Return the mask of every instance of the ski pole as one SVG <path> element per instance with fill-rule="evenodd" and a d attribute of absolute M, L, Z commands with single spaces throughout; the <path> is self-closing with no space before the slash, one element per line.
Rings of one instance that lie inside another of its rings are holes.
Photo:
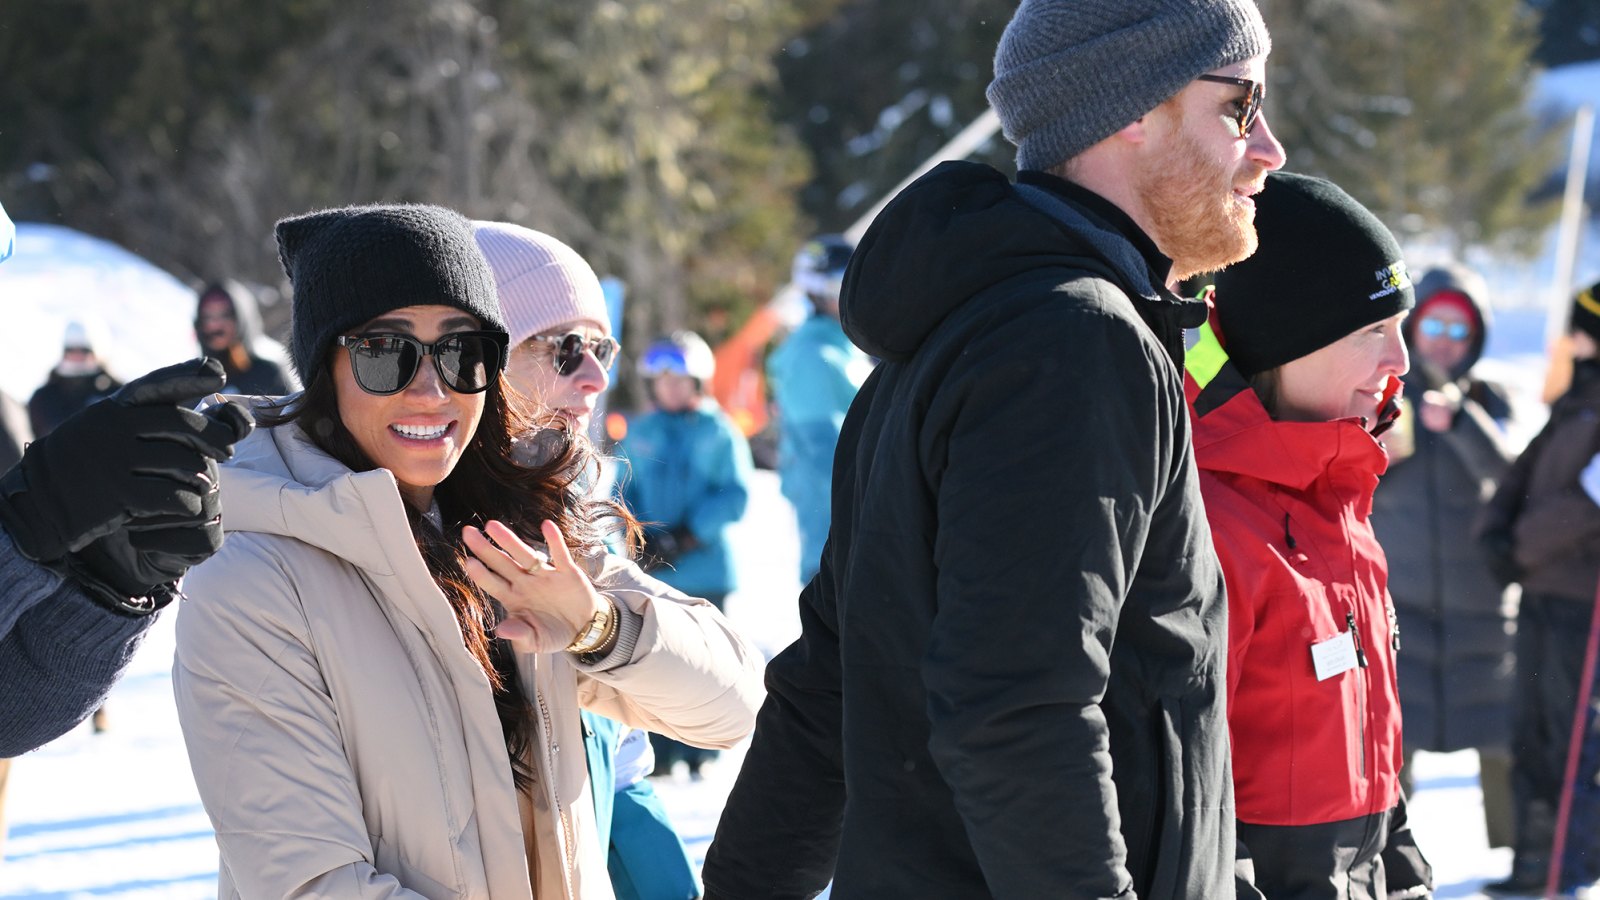
<path fill-rule="evenodd" d="M 1547 898 L 1557 895 L 1578 767 L 1587 710 L 1591 700 L 1597 653 L 1600 649 L 1600 584 L 1598 584 L 1586 649 L 1582 676 L 1580 681 L 1559 804 L 1551 856 L 1544 893 Z"/>

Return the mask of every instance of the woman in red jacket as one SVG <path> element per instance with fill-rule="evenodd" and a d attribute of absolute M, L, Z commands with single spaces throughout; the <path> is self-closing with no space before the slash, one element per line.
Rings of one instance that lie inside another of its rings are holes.
<path fill-rule="evenodd" d="M 1329 181 L 1278 173 L 1255 199 L 1260 247 L 1254 256 L 1216 276 L 1212 317 L 1187 361 L 1186 388 L 1207 515 L 1226 579 L 1229 613 L 1228 705 L 1241 858 L 1252 858 L 1258 886 L 1269 900 L 1358 900 L 1429 896 L 1430 874 L 1418 855 L 1386 872 L 1384 851 L 1404 815 L 1397 775 L 1401 762 L 1401 716 L 1395 677 L 1399 636 L 1389 595 L 1385 560 L 1369 522 L 1373 492 L 1388 460 L 1377 437 L 1398 415 L 1399 377 L 1409 365 L 1400 326 L 1415 297 L 1393 235 L 1368 211 Z"/>

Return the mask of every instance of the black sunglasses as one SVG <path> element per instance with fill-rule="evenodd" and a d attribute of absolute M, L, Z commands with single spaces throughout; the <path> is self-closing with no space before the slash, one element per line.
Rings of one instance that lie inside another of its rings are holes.
<path fill-rule="evenodd" d="M 402 391 L 413 381 L 423 356 L 431 356 L 437 373 L 444 384 L 457 393 L 472 394 L 484 391 L 501 370 L 506 356 L 508 335 L 497 331 L 465 331 L 444 335 L 430 345 L 405 334 L 377 334 L 336 337 L 336 343 L 348 349 L 352 368 L 357 382 L 364 391 L 377 395 L 390 395 Z"/>
<path fill-rule="evenodd" d="M 1244 139 L 1249 137 L 1259 117 L 1264 97 L 1264 85 L 1260 82 L 1235 77 L 1206 74 L 1197 75 L 1197 80 L 1236 86 L 1247 89 L 1247 95 L 1238 101 L 1234 117 L 1239 137 Z"/>
<path fill-rule="evenodd" d="M 580 367 L 585 350 L 591 350 L 603 369 L 609 369 L 620 347 L 616 340 L 608 336 L 589 339 L 579 333 L 573 332 L 560 335 L 533 335 L 528 340 L 556 345 L 555 364 L 558 376 L 570 376 Z"/>

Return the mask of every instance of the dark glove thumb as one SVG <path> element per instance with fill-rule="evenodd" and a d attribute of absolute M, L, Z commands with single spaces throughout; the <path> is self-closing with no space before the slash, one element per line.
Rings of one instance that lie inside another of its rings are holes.
<path fill-rule="evenodd" d="M 223 426 L 231 437 L 225 437 L 221 443 L 230 445 L 243 439 L 252 432 L 255 424 L 252 413 L 242 404 L 232 399 L 207 408 L 201 412 L 214 424 Z"/>
<path fill-rule="evenodd" d="M 203 397 L 221 390 L 227 380 L 221 362 L 211 359 L 197 359 L 165 367 L 149 373 L 123 386 L 109 399 L 121 405 L 164 405 L 169 404 L 192 409 Z"/>

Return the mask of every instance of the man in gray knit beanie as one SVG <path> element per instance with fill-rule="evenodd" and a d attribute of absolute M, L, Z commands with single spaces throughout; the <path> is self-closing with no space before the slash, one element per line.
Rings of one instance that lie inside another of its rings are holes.
<path fill-rule="evenodd" d="M 1266 55 L 1271 48 L 1268 34 L 1253 0 L 1024 0 L 1003 35 L 994 60 L 995 78 L 986 92 L 1004 127 L 1006 136 L 1018 146 L 1018 168 L 1046 170 L 1092 146 L 1171 98 L 1201 74 Z"/>
<path fill-rule="evenodd" d="M 979 163 L 944 162 L 891 199 L 862 237 L 844 275 L 839 322 L 854 345 L 881 361 L 845 416 L 833 459 L 830 528 L 818 571 L 800 596 L 801 637 L 766 666 L 768 698 L 703 867 L 706 900 L 816 896 L 831 880 L 833 897 L 974 900 L 1020 897 L 1259 898 L 1246 866 L 1236 868 L 1235 821 L 1226 714 L 1227 602 L 1200 495 L 1182 383 L 1185 329 L 1205 322 L 1206 304 L 1174 295 L 1178 280 L 1244 259 L 1255 247 L 1252 197 L 1285 156 L 1260 113 L 1269 37 L 1252 0 L 1023 0 L 1000 41 L 989 97 L 1018 153 L 1017 180 Z"/>
<path fill-rule="evenodd" d="M 995 76 L 986 92 L 1009 140 L 1016 144 L 1018 170 L 1048 172 L 1094 192 L 1126 213 L 1173 263 L 1172 282 L 1217 269 L 1248 256 L 1255 248 L 1251 195 L 1260 190 L 1266 171 L 1282 166 L 1282 151 L 1260 114 L 1270 39 L 1254 0 L 1023 0 L 1002 36 L 994 61 Z M 1217 115 L 1234 120 L 1231 135 L 1208 127 Z"/>

